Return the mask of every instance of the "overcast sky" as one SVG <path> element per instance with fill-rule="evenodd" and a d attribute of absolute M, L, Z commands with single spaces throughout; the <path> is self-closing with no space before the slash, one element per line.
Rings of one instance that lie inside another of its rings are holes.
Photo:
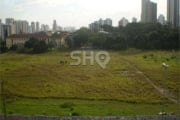
<path fill-rule="evenodd" d="M 123 17 L 124 17 L 128 18 L 131 22 L 132 17 L 134 17 L 138 18 L 138 22 L 140 20 L 141 10 L 141 0 L 0 0 L 0 17 L 3 21 L 4 23 L 4 19 L 10 17 L 16 19 L 32 21 L 38 21 L 42 24 L 46 24 L 50 25 L 51 28 L 52 26 L 53 19 L 56 19 L 58 24 L 59 25 L 63 27 L 68 26 L 74 26 L 78 28 L 82 26 L 88 26 L 88 24 L 100 18 L 111 18 L 113 21 L 113 25 L 116 26 L 118 21 Z M 158 3 L 158 15 L 162 14 L 166 16 L 166 0 L 150 0 Z"/>

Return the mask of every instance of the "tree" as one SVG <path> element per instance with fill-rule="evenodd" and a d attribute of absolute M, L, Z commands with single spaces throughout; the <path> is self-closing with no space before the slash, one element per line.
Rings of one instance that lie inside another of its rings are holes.
<path fill-rule="evenodd" d="M 81 28 L 81 29 L 75 32 L 72 37 L 73 42 L 73 46 L 76 48 L 79 48 L 83 46 L 88 44 L 90 36 L 92 35 L 92 33 L 89 29 L 85 28 Z"/>
<path fill-rule="evenodd" d="M 5 41 L 1 41 L 0 44 L 0 53 L 5 53 L 7 51 L 6 42 Z"/>
<path fill-rule="evenodd" d="M 102 34 L 96 31 L 92 31 L 87 29 L 88 28 L 83 28 L 73 34 L 73 42 L 76 48 L 80 48 L 81 46 L 88 45 L 93 45 L 93 47 L 101 49 L 106 49 L 121 50 L 130 48 L 134 48 L 146 50 L 153 49 L 179 49 L 179 29 L 177 28 L 172 28 L 166 25 L 164 26 L 160 24 L 156 23 L 131 23 L 124 27 L 119 27 L 103 26 L 104 30 L 110 33 L 111 34 Z"/>
<path fill-rule="evenodd" d="M 48 49 L 48 45 L 44 42 L 46 41 L 41 40 L 41 41 L 34 38 L 29 38 L 31 39 L 26 42 L 25 43 L 24 48 L 25 46 L 25 52 L 32 53 L 42 53 L 47 51 Z"/>
<path fill-rule="evenodd" d="M 38 43 L 34 46 L 33 51 L 33 53 L 42 53 L 47 51 L 48 49 L 48 45 L 44 42 L 46 41 L 38 41 Z"/>
<path fill-rule="evenodd" d="M 34 38 L 30 38 L 26 43 L 25 41 L 24 47 L 27 48 L 34 48 L 39 42 L 40 41 Z"/>

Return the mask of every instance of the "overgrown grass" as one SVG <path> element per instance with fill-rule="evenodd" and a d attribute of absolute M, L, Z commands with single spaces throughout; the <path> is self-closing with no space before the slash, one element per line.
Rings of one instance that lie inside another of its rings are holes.
<path fill-rule="evenodd" d="M 169 92 L 173 94 L 176 100 L 177 99 L 179 98 L 179 94 L 180 82 L 179 83 L 180 75 L 179 67 L 180 63 L 180 53 L 176 51 L 150 51 L 148 52 L 142 52 L 137 54 L 131 55 L 124 55 L 124 59 L 125 59 L 131 63 L 146 74 L 155 84 L 162 88 L 169 90 Z M 163 63 L 165 63 L 169 65 L 169 68 L 165 70 L 163 69 L 162 64 Z"/>
<path fill-rule="evenodd" d="M 162 109 L 162 105 L 158 104 L 146 104 L 142 103 L 142 104 L 129 103 L 114 101 L 105 101 L 89 100 L 85 100 L 65 99 L 28 99 L 20 98 L 22 99 L 16 98 L 18 99 L 8 100 L 6 105 L 7 113 L 10 114 L 31 115 L 41 115 L 62 116 L 68 116 L 72 115 L 72 113 L 77 116 L 81 115 L 82 116 L 119 116 L 123 115 L 125 116 L 144 115 L 157 115 Z M 178 106 L 174 104 L 166 104 L 165 106 L 165 110 L 167 113 L 180 114 L 179 111 Z"/>
<path fill-rule="evenodd" d="M 178 100 L 179 90 L 179 52 L 156 51 L 144 52 L 139 51 L 134 53 L 124 52 L 110 52 L 111 60 L 106 69 L 103 69 L 96 64 L 95 66 L 70 66 L 71 59 L 70 58 L 70 52 L 59 52 L 56 51 L 48 53 L 35 55 L 29 55 L 12 53 L 8 53 L 0 55 L 0 65 L 1 79 L 5 81 L 4 88 L 8 99 L 13 99 L 13 102 L 6 103 L 9 113 L 30 114 L 66 115 L 69 115 L 69 108 L 65 109 L 59 106 L 65 103 L 71 103 L 75 104 L 73 107 L 73 112 L 83 115 L 123 115 L 146 114 L 156 114 L 161 111 L 160 103 L 161 103 L 163 96 L 156 91 L 153 86 L 149 85 L 147 81 L 141 76 L 137 72 L 134 68 L 134 66 L 141 70 L 146 75 L 157 85 L 161 87 L 165 84 L 167 89 L 171 92 L 176 100 Z M 167 110 L 173 112 L 177 112 L 178 106 L 166 100 L 167 106 Z M 170 65 L 168 71 L 164 75 L 161 65 L 163 61 Z M 17 96 L 19 99 L 14 101 Z M 37 98 L 35 99 L 29 99 L 31 98 Z M 44 103 L 46 100 L 47 104 Z"/>

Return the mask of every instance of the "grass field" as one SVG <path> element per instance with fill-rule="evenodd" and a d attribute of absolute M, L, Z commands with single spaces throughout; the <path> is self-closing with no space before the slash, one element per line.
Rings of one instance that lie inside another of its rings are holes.
<path fill-rule="evenodd" d="M 70 66 L 71 59 L 70 58 L 70 52 L 60 52 L 54 51 L 49 53 L 34 55 L 29 55 L 13 53 L 8 53 L 0 55 L 0 65 L 1 79 L 4 80 L 4 90 L 6 94 L 6 103 L 8 114 L 21 114 L 32 115 L 36 114 L 41 115 L 56 115 L 67 116 L 71 112 L 76 112 L 80 115 L 98 115 L 102 116 L 107 115 L 135 115 L 156 114 L 160 112 L 162 99 L 164 98 L 166 103 L 166 111 L 180 114 L 179 109 L 179 104 L 173 102 L 168 98 L 171 98 L 177 101 L 179 100 L 179 52 L 163 51 L 150 51 L 146 52 L 136 51 L 115 52 L 109 51 L 111 58 L 110 62 L 105 70 L 96 64 L 93 66 Z M 165 61 L 170 67 L 165 71 L 163 71 L 161 64 Z M 162 95 L 160 90 L 165 90 L 167 94 L 165 99 Z M 68 61 L 63 64 L 59 61 Z M 153 85 L 160 89 L 159 91 Z M 151 81 L 154 85 L 150 84 Z"/>

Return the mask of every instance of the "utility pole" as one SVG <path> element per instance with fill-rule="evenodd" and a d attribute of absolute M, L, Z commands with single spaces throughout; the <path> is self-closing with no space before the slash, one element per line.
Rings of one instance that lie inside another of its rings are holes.
<path fill-rule="evenodd" d="M 2 106 L 3 116 L 3 120 L 6 120 L 6 116 L 7 118 L 6 113 L 6 97 L 5 99 L 6 95 L 5 97 L 4 86 L 4 81 L 2 80 L 0 81 L 1 83 L 1 93 L 2 97 L 1 95 L 2 102 Z"/>
<path fill-rule="evenodd" d="M 166 72 L 169 66 L 170 65 L 165 64 L 167 63 L 162 63 L 163 71 L 163 79 L 165 79 L 161 82 L 164 82 L 162 84 L 163 88 L 163 92 L 162 105 L 162 120 L 166 119 L 164 117 L 165 113 L 166 115 L 165 110 L 165 106 L 166 96 L 165 98 L 166 94 L 165 90 L 166 84 L 165 85 L 166 81 L 166 76 L 167 72 Z"/>

